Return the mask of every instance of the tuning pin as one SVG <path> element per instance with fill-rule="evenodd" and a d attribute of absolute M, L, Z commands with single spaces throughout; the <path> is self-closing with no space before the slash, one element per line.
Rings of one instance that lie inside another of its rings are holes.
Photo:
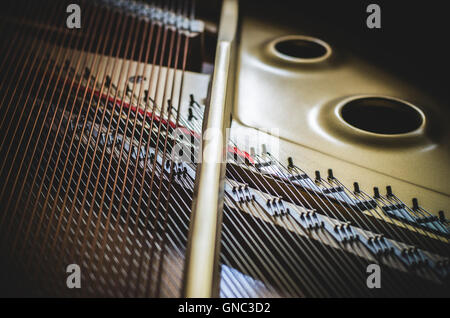
<path fill-rule="evenodd" d="M 380 198 L 380 195 L 378 187 L 374 187 L 374 197 L 376 198 Z"/>
<path fill-rule="evenodd" d="M 332 169 L 328 169 L 328 178 L 329 180 L 333 180 L 334 179 L 333 170 Z"/>
<path fill-rule="evenodd" d="M 255 156 L 255 148 L 254 147 L 250 147 L 250 155 L 253 159 Z"/>
<path fill-rule="evenodd" d="M 288 168 L 290 169 L 294 167 L 293 161 L 292 157 L 288 157 L 287 161 L 288 159 Z"/>
<path fill-rule="evenodd" d="M 318 171 L 315 171 L 315 177 L 316 181 L 319 181 L 317 182 L 321 181 L 321 178 L 320 171 L 316 170 Z"/>
<path fill-rule="evenodd" d="M 354 182 L 353 187 L 354 185 L 354 193 L 359 193 L 361 192 L 359 186 L 358 182 Z"/>
<path fill-rule="evenodd" d="M 387 186 L 386 188 L 388 198 L 389 197 L 393 196 L 392 189 L 392 187 L 390 186 Z"/>
<path fill-rule="evenodd" d="M 267 149 L 266 144 L 262 144 L 262 155 L 268 154 L 267 153 Z"/>
<path fill-rule="evenodd" d="M 194 106 L 195 100 L 194 99 L 194 95 L 192 94 L 190 94 L 190 104 L 188 105 L 193 106 Z"/>
<path fill-rule="evenodd" d="M 418 200 L 417 198 L 413 198 L 412 200 L 413 208 L 412 206 L 413 210 L 418 210 L 419 208 Z"/>
<path fill-rule="evenodd" d="M 439 211 L 439 218 L 440 222 L 445 223 L 446 221 L 445 214 L 444 216 L 444 211 Z"/>

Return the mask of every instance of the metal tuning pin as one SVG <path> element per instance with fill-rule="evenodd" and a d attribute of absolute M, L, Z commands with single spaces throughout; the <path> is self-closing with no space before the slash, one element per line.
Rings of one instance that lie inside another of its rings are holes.
<path fill-rule="evenodd" d="M 262 144 L 261 148 L 262 146 L 262 152 L 261 153 L 262 155 L 266 155 L 267 153 L 267 148 L 266 144 Z"/>
<path fill-rule="evenodd" d="M 335 178 L 333 174 L 333 170 L 332 169 L 328 169 L 328 179 L 330 180 L 334 180 Z"/>
<path fill-rule="evenodd" d="M 374 189 L 374 198 L 380 198 L 380 195 L 378 187 L 374 187 L 373 191 Z"/>
<path fill-rule="evenodd" d="M 417 198 L 413 198 L 412 201 L 413 206 L 412 207 L 413 210 L 418 210 L 419 208 L 418 200 Z"/>
<path fill-rule="evenodd" d="M 359 194 L 361 192 L 360 189 L 358 182 L 354 182 L 353 187 L 354 185 L 354 193 Z"/>
<path fill-rule="evenodd" d="M 320 182 L 321 180 L 321 178 L 320 171 L 316 170 L 315 173 L 315 180 L 316 182 Z"/>
<path fill-rule="evenodd" d="M 250 147 L 250 154 L 251 158 L 255 158 L 255 148 L 254 147 Z"/>
<path fill-rule="evenodd" d="M 391 186 L 387 186 L 386 189 L 387 198 L 388 197 L 392 197 L 393 195 L 392 188 Z"/>
<path fill-rule="evenodd" d="M 293 160 L 292 157 L 288 157 L 288 169 L 290 169 L 294 168 Z"/>

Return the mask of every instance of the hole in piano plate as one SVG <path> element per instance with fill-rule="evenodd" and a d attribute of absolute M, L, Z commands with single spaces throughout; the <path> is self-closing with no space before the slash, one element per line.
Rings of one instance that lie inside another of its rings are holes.
<path fill-rule="evenodd" d="M 278 56 L 286 60 L 297 62 L 319 62 L 324 60 L 331 55 L 331 47 L 325 42 L 316 38 L 305 36 L 293 35 L 291 36 L 287 36 L 276 39 L 272 44 L 274 50 Z"/>
<path fill-rule="evenodd" d="M 414 106 L 406 102 L 400 100 L 383 97 L 365 97 L 352 100 L 343 105 L 340 111 L 343 120 L 347 123 L 356 128 L 372 133 L 390 135 L 410 133 L 420 128 L 424 122 L 424 115 Z"/>

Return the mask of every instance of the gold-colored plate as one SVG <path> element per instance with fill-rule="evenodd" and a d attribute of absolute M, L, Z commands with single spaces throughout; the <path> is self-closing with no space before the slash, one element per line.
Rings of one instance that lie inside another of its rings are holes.
<path fill-rule="evenodd" d="M 445 120 L 450 118 L 446 105 L 384 70 L 382 65 L 372 65 L 342 47 L 337 47 L 330 38 L 321 33 L 320 38 L 329 44 L 332 53 L 324 59 L 310 63 L 285 58 L 274 50 L 273 41 L 283 36 L 292 35 L 316 36 L 316 34 L 305 34 L 299 29 L 291 29 L 267 23 L 254 17 L 243 16 L 238 51 L 235 100 L 233 114 L 233 129 L 242 128 L 251 134 L 253 129 L 263 129 L 278 128 L 280 137 L 279 158 L 285 162 L 288 156 L 292 156 L 298 165 L 309 172 L 333 168 L 336 176 L 348 185 L 358 180 L 368 193 L 373 186 L 383 187 L 390 184 L 398 196 L 408 203 L 413 196 L 419 198 L 420 205 L 436 215 L 439 210 L 447 210 L 450 202 L 450 168 L 450 131 Z M 348 100 L 366 96 L 383 96 L 404 101 L 416 107 L 424 120 L 421 126 L 412 132 L 398 135 L 385 135 L 370 133 L 357 129 L 343 121 L 339 113 L 340 106 Z M 242 129 L 234 135 L 242 135 Z M 269 144 L 272 137 L 267 136 Z"/>

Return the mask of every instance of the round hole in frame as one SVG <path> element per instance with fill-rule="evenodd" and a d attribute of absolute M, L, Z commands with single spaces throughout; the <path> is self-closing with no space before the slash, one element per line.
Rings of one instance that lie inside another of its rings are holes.
<path fill-rule="evenodd" d="M 280 58 L 294 62 L 310 63 L 323 61 L 331 55 L 331 47 L 325 42 L 319 39 L 312 37 L 298 35 L 296 36 L 287 36 L 276 39 L 272 44 L 273 45 L 273 49 Z"/>
<path fill-rule="evenodd" d="M 358 129 L 375 134 L 390 135 L 403 134 L 410 133 L 420 128 L 424 122 L 424 116 L 419 110 L 410 104 L 400 100 L 382 97 L 362 97 L 350 101 L 343 105 L 340 111 L 343 120 L 348 124 Z"/>

